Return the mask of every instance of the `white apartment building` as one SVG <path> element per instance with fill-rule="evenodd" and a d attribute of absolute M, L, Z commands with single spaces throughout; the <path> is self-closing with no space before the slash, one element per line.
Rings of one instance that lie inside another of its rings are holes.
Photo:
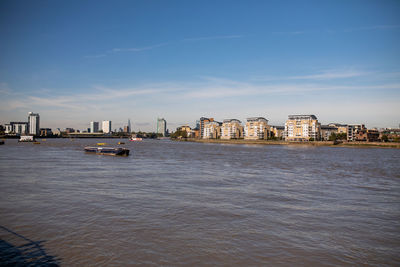
<path fill-rule="evenodd" d="M 221 123 L 220 123 L 216 121 L 212 121 L 210 122 L 206 122 L 204 123 L 203 136 L 202 138 L 207 139 L 216 139 L 220 137 L 220 129 Z"/>
<path fill-rule="evenodd" d="M 287 120 L 285 124 L 285 140 L 294 141 L 307 141 L 311 139 L 316 140 L 320 140 L 321 126 L 317 119 L 315 115 L 289 115 Z"/>
<path fill-rule="evenodd" d="M 111 121 L 103 121 L 102 124 L 102 129 L 103 133 L 111 133 L 112 130 L 111 125 Z"/>
<path fill-rule="evenodd" d="M 40 125 L 40 117 L 38 113 L 29 112 L 28 115 L 29 135 L 39 135 Z"/>

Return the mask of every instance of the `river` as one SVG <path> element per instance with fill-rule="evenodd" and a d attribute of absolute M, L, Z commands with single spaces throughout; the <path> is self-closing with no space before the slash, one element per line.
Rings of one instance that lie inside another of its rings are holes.
<path fill-rule="evenodd" d="M 400 266 L 400 149 L 295 146 L 206 144 L 163 140 L 145 140 L 141 142 L 127 142 L 123 146 L 132 150 L 129 157 L 102 156 L 84 153 L 83 146 L 103 141 L 117 147 L 118 139 L 48 139 L 39 145 L 8 140 L 0 149 L 0 253 L 3 262 L 15 260 L 15 254 L 21 262 L 38 261 L 60 266 L 125 266 L 129 265 L 166 266 L 196 265 L 219 266 Z M 32 256 L 24 249 L 29 246 L 41 255 Z"/>

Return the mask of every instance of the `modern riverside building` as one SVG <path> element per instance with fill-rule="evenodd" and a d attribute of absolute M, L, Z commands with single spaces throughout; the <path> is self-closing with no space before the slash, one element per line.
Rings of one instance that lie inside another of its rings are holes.
<path fill-rule="evenodd" d="M 52 136 L 53 134 L 51 129 L 49 128 L 41 128 L 40 131 L 40 136 L 46 137 L 48 136 Z"/>
<path fill-rule="evenodd" d="M 92 121 L 91 123 L 90 121 L 90 133 L 95 133 L 99 132 L 99 122 L 96 122 Z"/>
<path fill-rule="evenodd" d="M 209 122 L 213 122 L 214 120 L 214 118 L 209 118 L 201 117 L 199 122 L 199 126 L 200 138 L 204 138 L 204 125 Z"/>
<path fill-rule="evenodd" d="M 10 122 L 9 124 L 5 124 L 5 133 L 8 134 L 12 133 L 13 131 L 12 125 Z"/>
<path fill-rule="evenodd" d="M 222 125 L 221 128 L 221 139 L 236 139 L 243 138 L 243 132 L 244 128 L 241 124 L 241 121 L 236 119 L 228 119 L 224 120 Z"/>
<path fill-rule="evenodd" d="M 285 126 L 284 128 L 284 126 L 271 126 L 270 131 L 271 129 L 271 137 L 273 132 L 273 136 L 279 139 L 283 139 L 284 135 Z"/>
<path fill-rule="evenodd" d="M 356 141 L 356 136 L 359 131 L 366 130 L 365 125 L 363 124 L 351 124 L 347 125 L 347 140 L 350 141 Z"/>
<path fill-rule="evenodd" d="M 39 135 L 40 125 L 40 117 L 38 113 L 29 112 L 28 115 L 28 120 L 29 134 L 32 135 Z"/>
<path fill-rule="evenodd" d="M 13 133 L 19 135 L 24 135 L 28 133 L 28 123 L 26 122 L 10 122 L 10 123 L 5 125 L 5 133 L 9 134 Z"/>
<path fill-rule="evenodd" d="M 102 129 L 103 133 L 106 133 L 107 134 L 112 132 L 112 125 L 111 121 L 103 121 L 102 124 Z"/>
<path fill-rule="evenodd" d="M 244 139 L 251 140 L 263 139 L 267 139 L 270 135 L 270 127 L 268 124 L 268 120 L 262 117 L 250 117 L 252 118 L 247 118 L 247 120 L 246 124 L 244 128 Z"/>
<path fill-rule="evenodd" d="M 285 124 L 285 141 L 299 141 L 320 140 L 320 131 L 321 127 L 316 116 L 314 115 L 289 115 L 287 120 Z"/>
<path fill-rule="evenodd" d="M 347 126 L 348 126 L 347 124 L 331 123 L 329 124 L 328 125 L 328 126 L 335 127 L 337 128 L 337 132 L 338 134 L 345 133 L 347 134 Z"/>
<path fill-rule="evenodd" d="M 221 129 L 221 123 L 216 121 L 209 121 L 204 124 L 204 126 L 202 138 L 205 139 L 217 139 L 220 137 Z"/>
<path fill-rule="evenodd" d="M 166 135 L 167 127 L 167 123 L 165 119 L 163 118 L 157 118 L 157 134 L 160 134 L 165 137 Z"/>
<path fill-rule="evenodd" d="M 321 139 L 327 142 L 332 134 L 333 133 L 337 134 L 338 132 L 338 128 L 333 126 L 327 125 L 321 125 Z"/>

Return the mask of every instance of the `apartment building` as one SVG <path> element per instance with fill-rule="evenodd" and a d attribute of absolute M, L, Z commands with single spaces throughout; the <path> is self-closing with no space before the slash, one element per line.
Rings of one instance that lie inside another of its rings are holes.
<path fill-rule="evenodd" d="M 107 134 L 112 132 L 112 122 L 110 121 L 103 121 L 102 124 L 102 129 L 103 133 Z"/>
<path fill-rule="evenodd" d="M 10 134 L 8 133 L 13 133 L 19 135 L 24 135 L 28 133 L 28 123 L 26 122 L 10 122 L 10 123 L 5 125 L 5 133 Z"/>
<path fill-rule="evenodd" d="M 287 120 L 285 124 L 285 141 L 303 141 L 316 140 L 320 140 L 321 130 L 321 126 L 316 116 L 314 115 L 289 115 Z"/>
<path fill-rule="evenodd" d="M 327 125 L 331 127 L 335 127 L 337 128 L 337 132 L 338 134 L 345 133 L 347 134 L 347 126 L 348 126 L 347 124 L 331 123 Z"/>
<path fill-rule="evenodd" d="M 216 139 L 220 138 L 221 132 L 221 123 L 216 121 L 210 121 L 205 123 L 204 124 L 202 138 L 205 139 Z"/>
<path fill-rule="evenodd" d="M 40 117 L 38 113 L 29 112 L 28 115 L 29 135 L 39 135 L 40 125 Z"/>
<path fill-rule="evenodd" d="M 221 128 L 221 139 L 236 139 L 243 138 L 243 132 L 244 128 L 241 124 L 241 121 L 236 119 L 228 119 L 224 120 L 222 125 Z"/>
<path fill-rule="evenodd" d="M 211 118 L 201 117 L 198 125 L 199 125 L 200 138 L 204 138 L 204 128 L 205 124 L 209 122 L 213 122 L 214 120 L 214 118 Z"/>
<path fill-rule="evenodd" d="M 366 128 L 364 124 L 349 124 L 347 127 L 347 140 L 350 141 L 356 141 L 356 136 L 359 131 L 366 130 Z"/>
<path fill-rule="evenodd" d="M 336 134 L 338 134 L 338 128 L 334 126 L 326 125 L 321 125 L 321 139 L 325 141 L 328 141 L 330 137 L 333 133 Z"/>
<path fill-rule="evenodd" d="M 275 137 L 279 139 L 282 139 L 284 137 L 285 127 L 283 126 L 271 126 L 270 131 L 271 129 L 271 136 L 273 135 Z"/>
<path fill-rule="evenodd" d="M 189 125 L 184 125 L 179 127 L 178 126 L 177 131 L 182 131 L 186 132 L 186 135 L 187 137 L 191 137 L 192 134 L 192 130 Z"/>
<path fill-rule="evenodd" d="M 270 127 L 268 124 L 268 120 L 262 117 L 250 117 L 252 118 L 247 118 L 247 120 L 246 124 L 244 128 L 244 139 L 251 140 L 266 139 L 271 136 L 270 135 Z"/>

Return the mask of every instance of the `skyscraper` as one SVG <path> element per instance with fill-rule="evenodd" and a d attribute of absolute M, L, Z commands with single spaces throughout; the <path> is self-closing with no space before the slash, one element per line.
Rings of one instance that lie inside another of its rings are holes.
<path fill-rule="evenodd" d="M 28 115 L 29 135 L 39 135 L 40 123 L 40 117 L 38 113 L 29 112 Z"/>
<path fill-rule="evenodd" d="M 158 118 L 157 121 L 157 134 L 162 134 L 162 136 L 166 136 L 167 124 L 166 120 L 163 118 Z"/>
<path fill-rule="evenodd" d="M 111 125 L 111 121 L 103 121 L 102 124 L 102 129 L 103 133 L 111 133 L 112 130 Z"/>
<path fill-rule="evenodd" d="M 95 122 L 93 121 L 91 122 L 90 123 L 90 133 L 95 133 L 99 131 L 99 122 Z"/>

